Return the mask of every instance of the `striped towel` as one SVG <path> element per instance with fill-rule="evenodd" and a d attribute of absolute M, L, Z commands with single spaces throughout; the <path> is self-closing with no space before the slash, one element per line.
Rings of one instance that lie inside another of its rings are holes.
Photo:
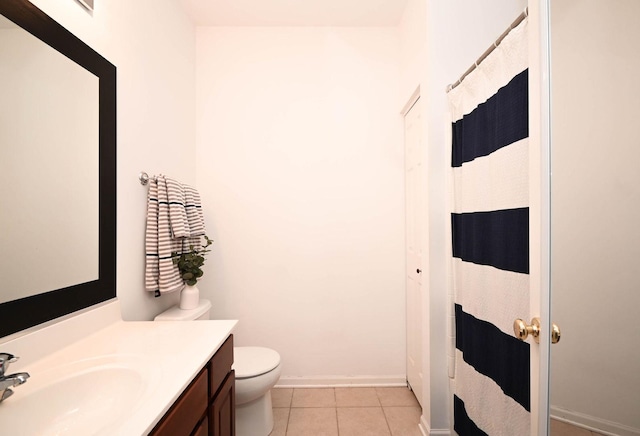
<path fill-rule="evenodd" d="M 182 251 L 189 251 L 191 246 L 199 246 L 201 243 L 201 237 L 205 235 L 205 229 L 200 197 L 198 191 L 192 187 L 187 185 L 183 185 L 185 202 L 184 204 L 184 208 L 186 212 L 186 217 L 189 230 L 189 234 L 183 240 Z"/>
<path fill-rule="evenodd" d="M 193 188 L 182 184 L 172 179 L 160 175 L 151 179 L 148 195 L 148 203 L 145 248 L 146 253 L 145 290 L 159 294 L 181 290 L 184 286 L 178 267 L 173 263 L 172 252 L 179 252 L 188 251 L 191 246 L 198 246 L 201 242 L 201 236 L 205 234 L 204 221 L 198 192 Z"/>

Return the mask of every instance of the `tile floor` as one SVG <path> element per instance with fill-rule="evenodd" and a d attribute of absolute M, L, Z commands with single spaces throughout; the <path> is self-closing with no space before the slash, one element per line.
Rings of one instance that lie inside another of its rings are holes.
<path fill-rule="evenodd" d="M 367 388 L 353 387 L 344 388 L 273 388 L 272 397 L 275 424 L 271 436 L 303 436 L 307 435 L 320 436 L 420 436 L 421 432 L 418 428 L 421 412 L 419 404 L 410 390 L 404 387 Z"/>
<path fill-rule="evenodd" d="M 551 419 L 550 436 L 602 436 L 601 434 L 593 431 L 588 430 L 565 423 L 557 420 Z"/>
<path fill-rule="evenodd" d="M 273 388 L 272 397 L 275 424 L 271 436 L 395 436 L 422 436 L 418 426 L 421 414 L 421 409 L 414 395 L 408 388 L 401 387 L 379 388 L 365 388 Z M 602 436 L 601 434 L 570 425 L 566 423 L 552 419 L 550 436 Z"/>

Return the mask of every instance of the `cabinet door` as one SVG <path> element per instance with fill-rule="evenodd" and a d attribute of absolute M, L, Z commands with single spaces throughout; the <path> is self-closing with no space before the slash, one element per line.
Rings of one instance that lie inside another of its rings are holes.
<path fill-rule="evenodd" d="M 210 420 L 210 436 L 235 436 L 235 372 L 231 371 L 228 375 L 218 393 L 214 398 L 210 410 L 211 415 Z"/>
<path fill-rule="evenodd" d="M 206 415 L 204 419 L 202 422 L 197 428 L 194 432 L 192 436 L 208 436 L 209 434 L 208 418 Z"/>
<path fill-rule="evenodd" d="M 190 436 L 205 413 L 208 401 L 208 388 L 207 384 L 208 376 L 208 370 L 205 368 L 179 398 L 152 432 L 153 436 Z"/>
<path fill-rule="evenodd" d="M 233 342 L 233 335 L 230 335 L 211 360 L 210 365 L 210 397 L 213 398 L 219 390 L 231 370 L 233 363 L 233 349 L 234 351 Z"/>

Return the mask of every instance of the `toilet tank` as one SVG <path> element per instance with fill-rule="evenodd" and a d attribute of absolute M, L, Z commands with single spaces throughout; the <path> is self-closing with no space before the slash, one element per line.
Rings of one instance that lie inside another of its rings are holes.
<path fill-rule="evenodd" d="M 161 313 L 154 318 L 154 321 L 179 321 L 202 320 L 208 320 L 210 317 L 211 304 L 209 300 L 201 299 L 198 306 L 194 309 L 184 310 L 180 309 L 178 305 L 172 307 L 164 312 Z"/>

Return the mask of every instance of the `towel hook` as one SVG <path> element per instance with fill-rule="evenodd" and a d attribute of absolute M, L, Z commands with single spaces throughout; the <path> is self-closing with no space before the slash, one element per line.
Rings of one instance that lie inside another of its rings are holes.
<path fill-rule="evenodd" d="M 149 180 L 149 177 L 147 173 L 143 171 L 144 172 L 140 172 L 139 177 L 140 183 L 143 185 L 147 185 Z"/>

